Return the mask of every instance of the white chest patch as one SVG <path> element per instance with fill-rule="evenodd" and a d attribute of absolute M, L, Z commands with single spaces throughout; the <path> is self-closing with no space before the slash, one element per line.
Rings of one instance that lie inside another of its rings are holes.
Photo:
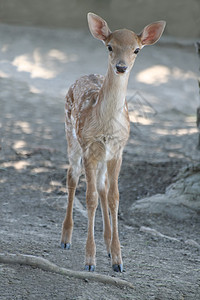
<path fill-rule="evenodd" d="M 119 139 L 116 139 L 110 136 L 104 138 L 105 155 L 105 160 L 108 161 L 115 157 L 116 157 L 116 154 L 117 156 L 120 150 L 120 144 L 118 140 Z"/>

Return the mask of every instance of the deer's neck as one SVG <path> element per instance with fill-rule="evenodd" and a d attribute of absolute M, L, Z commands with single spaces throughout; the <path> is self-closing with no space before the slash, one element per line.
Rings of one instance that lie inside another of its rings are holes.
<path fill-rule="evenodd" d="M 103 84 L 99 94 L 100 110 L 100 114 L 102 119 L 106 121 L 111 119 L 114 118 L 118 118 L 122 112 L 124 107 L 128 81 L 129 75 L 129 73 L 121 75 L 116 75 L 113 70 L 111 66 L 109 65 L 107 73 Z"/>

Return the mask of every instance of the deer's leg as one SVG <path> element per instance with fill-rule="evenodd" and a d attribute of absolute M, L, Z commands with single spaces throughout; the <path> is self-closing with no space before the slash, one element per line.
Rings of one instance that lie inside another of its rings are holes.
<path fill-rule="evenodd" d="M 109 258 L 111 256 L 110 252 L 111 234 L 111 230 L 109 214 L 108 206 L 107 193 L 107 177 L 106 179 L 107 172 L 107 168 L 106 163 L 101 163 L 103 164 L 99 164 L 98 168 L 97 179 L 97 188 L 101 203 L 101 207 L 103 220 L 103 224 L 104 240 L 106 247 Z"/>
<path fill-rule="evenodd" d="M 73 226 L 73 203 L 76 189 L 81 171 L 81 159 L 80 155 L 77 151 L 73 158 L 71 156 L 70 159 L 70 166 L 68 170 L 67 177 L 68 200 L 67 208 L 65 218 L 63 222 L 62 228 L 61 243 L 61 248 L 66 249 L 70 249 L 72 236 Z"/>
<path fill-rule="evenodd" d="M 119 240 L 118 231 L 118 213 L 119 199 L 118 182 L 118 178 L 121 165 L 121 157 L 117 159 L 113 159 L 107 163 L 108 177 L 109 182 L 108 199 L 108 203 L 111 215 L 112 223 L 112 233 L 111 248 L 112 264 L 114 271 L 118 272 L 122 272 L 123 270 L 123 265 L 122 261 L 120 244 Z"/>
<path fill-rule="evenodd" d="M 86 179 L 87 184 L 86 199 L 86 203 L 88 214 L 88 231 L 86 244 L 85 255 L 85 270 L 89 271 L 93 271 L 95 270 L 96 262 L 96 247 L 94 237 L 94 225 L 96 209 L 98 204 L 98 195 L 96 185 L 96 179 L 97 161 L 90 156 L 88 155 L 89 158 L 84 158 L 84 164 Z"/>

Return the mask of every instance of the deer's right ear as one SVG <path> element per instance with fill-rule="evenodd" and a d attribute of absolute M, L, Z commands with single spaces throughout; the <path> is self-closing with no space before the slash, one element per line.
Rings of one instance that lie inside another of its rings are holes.
<path fill-rule="evenodd" d="M 87 17 L 88 19 L 88 23 L 91 34 L 96 38 L 105 42 L 108 37 L 111 33 L 111 32 L 105 20 L 104 20 L 100 17 L 92 13 L 88 13 Z"/>

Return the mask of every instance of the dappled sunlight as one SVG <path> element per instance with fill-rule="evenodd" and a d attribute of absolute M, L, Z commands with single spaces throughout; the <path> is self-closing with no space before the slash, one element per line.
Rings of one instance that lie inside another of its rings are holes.
<path fill-rule="evenodd" d="M 19 72 L 29 72 L 32 79 L 33 78 L 38 78 L 49 79 L 54 78 L 57 74 L 55 71 L 45 68 L 44 67 L 40 65 L 40 60 L 36 59 L 33 62 L 29 57 L 29 55 L 25 55 L 27 54 L 18 56 L 13 60 L 12 64 L 16 67 Z M 37 52 L 36 54 L 35 52 L 34 58 L 38 58 Z"/>
<path fill-rule="evenodd" d="M 25 147 L 26 147 L 26 142 L 22 140 L 17 140 L 19 141 L 15 141 L 13 147 L 13 149 L 17 150 L 22 149 Z"/>
<path fill-rule="evenodd" d="M 0 184 L 2 184 L 6 182 L 6 179 L 5 178 L 1 178 L 0 180 Z"/>
<path fill-rule="evenodd" d="M 182 128 L 176 129 L 158 128 L 154 130 L 154 134 L 155 132 L 156 134 L 164 136 L 165 135 L 170 135 L 177 136 L 188 135 L 198 133 L 198 132 L 197 128 L 193 127 L 195 128 Z"/>
<path fill-rule="evenodd" d="M 16 56 L 12 62 L 12 65 L 16 67 L 18 72 L 26 72 L 30 73 L 30 77 L 32 78 L 51 79 L 56 77 L 59 73 L 60 69 L 58 65 L 58 63 L 62 63 L 63 64 L 71 62 L 75 62 L 78 60 L 78 56 L 75 54 L 69 54 L 69 55 L 57 49 L 52 49 L 50 50 L 46 53 L 41 52 L 40 48 L 35 48 L 32 54 L 25 54 L 17 56 Z M 3 73 L 4 77 L 8 75 L 4 73 Z M 37 89 L 36 92 L 37 94 Z"/>
<path fill-rule="evenodd" d="M 51 58 L 56 59 L 62 62 L 68 62 L 68 60 L 67 55 L 63 52 L 59 50 L 55 49 L 51 49 L 48 53 L 47 55 Z"/>
<path fill-rule="evenodd" d="M 63 164 L 57 166 L 61 169 L 66 170 L 70 167 L 70 165 L 66 163 L 61 163 Z"/>
<path fill-rule="evenodd" d="M 129 113 L 129 117 L 131 122 L 135 123 L 135 122 L 139 123 L 143 125 L 152 125 L 153 123 L 153 119 L 152 119 L 145 117 L 137 115 L 136 112 L 133 111 Z"/>
<path fill-rule="evenodd" d="M 54 186 L 61 187 L 62 187 L 62 183 L 58 181 L 52 180 L 51 182 L 50 180 L 50 185 L 56 187 Z"/>
<path fill-rule="evenodd" d="M 182 80 L 191 79 L 195 79 L 197 78 L 195 73 L 191 71 L 185 71 L 180 69 L 176 67 L 175 66 L 172 70 L 172 74 L 175 80 L 176 79 Z"/>
<path fill-rule="evenodd" d="M 26 169 L 26 167 L 31 166 L 31 163 L 28 161 L 20 160 L 22 161 L 13 161 L 7 162 L 0 164 L 0 168 L 8 168 L 12 167 L 16 170 L 18 171 Z"/>
<path fill-rule="evenodd" d="M 195 79 L 196 77 L 195 73 L 191 71 L 186 71 L 182 70 L 177 67 L 175 67 L 171 69 L 169 67 L 162 65 L 155 65 L 140 72 L 139 72 L 136 78 L 139 82 L 151 85 L 159 85 L 167 83 L 170 79 L 178 80 Z"/>
<path fill-rule="evenodd" d="M 29 85 L 29 91 L 34 94 L 41 94 L 42 92 L 42 90 L 37 88 L 38 87 L 32 86 L 34 85 Z"/>
<path fill-rule="evenodd" d="M 159 66 L 154 66 L 139 72 L 136 78 L 138 81 L 147 84 L 154 84 L 158 85 L 167 82 L 170 74 L 170 69 L 165 66 L 157 65 Z"/>
<path fill-rule="evenodd" d="M 4 44 L 1 48 L 1 52 L 4 53 L 6 53 L 8 51 L 9 45 L 8 44 Z"/>
<path fill-rule="evenodd" d="M 29 134 L 33 133 L 32 132 L 32 130 L 29 123 L 27 122 L 22 121 L 18 121 L 15 123 L 15 127 L 16 126 L 20 128 L 22 133 Z"/>
<path fill-rule="evenodd" d="M 167 159 L 183 159 L 186 161 L 199 161 L 200 155 L 197 149 L 198 137 L 198 130 L 196 126 L 196 115 L 188 116 L 176 113 L 168 115 L 168 114 L 158 114 L 142 116 L 143 115 L 137 115 L 134 111 L 130 113 L 130 120 L 134 123 L 131 129 L 129 142 L 126 146 L 126 150 L 132 157 L 133 149 L 136 154 L 135 158 L 136 160 L 141 159 L 145 160 L 147 156 L 153 160 L 161 161 Z"/>
<path fill-rule="evenodd" d="M 47 56 L 51 59 L 54 59 L 64 63 L 73 62 L 77 61 L 78 60 L 78 56 L 74 54 L 68 55 L 65 53 L 57 49 L 52 49 L 48 52 Z"/>
<path fill-rule="evenodd" d="M 0 78 L 9 78 L 9 75 L 3 71 L 1 69 L 0 71 Z"/>
<path fill-rule="evenodd" d="M 157 113 L 157 112 L 151 104 L 141 92 L 135 91 L 130 91 L 129 89 L 129 95 L 130 95 L 127 100 L 128 104 L 129 116 L 130 122 L 135 123 L 139 123 L 145 125 L 150 125 L 153 123 L 154 117 Z"/>
<path fill-rule="evenodd" d="M 46 173 L 44 172 L 48 173 L 49 171 L 49 169 L 44 167 L 39 167 L 37 168 L 33 168 L 31 171 L 32 174 L 35 174 Z"/>

